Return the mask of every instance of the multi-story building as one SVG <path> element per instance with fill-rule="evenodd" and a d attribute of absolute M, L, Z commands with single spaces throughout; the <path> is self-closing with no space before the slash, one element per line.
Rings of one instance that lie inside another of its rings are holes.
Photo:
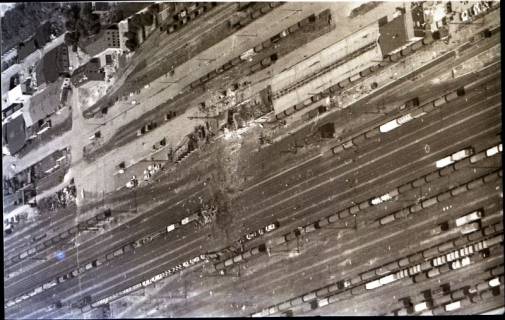
<path fill-rule="evenodd" d="M 39 87 L 43 87 L 44 84 L 48 84 L 57 81 L 60 76 L 69 74 L 69 57 L 68 48 L 66 44 L 62 44 L 57 47 L 46 53 L 41 60 L 37 65 L 36 69 L 37 85 Z"/>
<path fill-rule="evenodd" d="M 95 57 L 100 54 L 104 51 L 108 49 L 113 48 L 120 49 L 120 41 L 119 30 L 118 25 L 111 25 L 107 29 L 100 31 L 100 32 L 91 43 L 87 45 L 84 49 L 86 53 L 93 57 Z"/>
<path fill-rule="evenodd" d="M 75 70 L 72 75 L 71 80 L 72 84 L 76 87 L 82 86 L 84 84 L 90 81 L 105 81 L 105 73 L 103 69 L 99 58 L 92 58 L 89 62 Z"/>

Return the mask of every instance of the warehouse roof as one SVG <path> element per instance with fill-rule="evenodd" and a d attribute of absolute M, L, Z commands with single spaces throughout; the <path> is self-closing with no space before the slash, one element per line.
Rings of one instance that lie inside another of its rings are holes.
<path fill-rule="evenodd" d="M 7 122 L 3 125 L 3 139 L 11 155 L 15 155 L 17 153 L 22 149 L 25 144 L 26 139 L 25 126 L 25 122 L 23 117 L 20 112 L 19 115 L 13 118 Z"/>
<path fill-rule="evenodd" d="M 379 39 L 379 43 L 383 56 L 385 56 L 395 50 L 403 46 L 408 42 L 408 38 L 406 26 L 405 15 L 401 15 L 378 28 L 380 35 Z"/>

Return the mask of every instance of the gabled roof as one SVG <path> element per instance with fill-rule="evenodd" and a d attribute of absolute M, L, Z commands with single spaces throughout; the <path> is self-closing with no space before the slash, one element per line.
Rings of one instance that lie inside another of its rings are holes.
<path fill-rule="evenodd" d="M 60 104 L 60 89 L 62 85 L 63 79 L 47 86 L 46 88 L 39 93 L 33 95 L 29 104 L 23 110 L 26 121 L 26 125 L 29 127 L 57 111 Z"/>

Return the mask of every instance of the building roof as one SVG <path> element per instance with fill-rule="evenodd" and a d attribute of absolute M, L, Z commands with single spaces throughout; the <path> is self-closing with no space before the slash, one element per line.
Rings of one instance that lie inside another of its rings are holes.
<path fill-rule="evenodd" d="M 21 84 L 19 84 L 2 97 L 2 110 L 6 109 L 7 108 L 11 105 L 15 103 L 23 103 L 27 100 L 27 96 L 23 93 L 23 89 Z"/>
<path fill-rule="evenodd" d="M 77 87 L 89 81 L 103 81 L 105 78 L 105 73 L 101 67 L 100 59 L 96 58 L 92 58 L 89 62 L 75 70 L 72 75 L 71 80 L 72 84 Z"/>
<path fill-rule="evenodd" d="M 65 44 L 61 44 L 45 54 L 41 60 L 37 65 L 36 71 L 37 77 L 37 82 L 39 86 L 43 83 L 51 83 L 56 81 L 59 77 L 61 73 L 69 72 L 69 58 L 68 49 Z"/>
<path fill-rule="evenodd" d="M 105 50 L 109 48 L 120 48 L 119 39 L 119 31 L 117 25 L 112 25 L 107 28 L 102 30 L 94 37 L 92 39 L 88 44 L 84 46 L 84 51 L 88 54 L 93 57 L 99 54 Z"/>
<path fill-rule="evenodd" d="M 379 27 L 380 36 L 379 39 L 379 43 L 383 56 L 385 56 L 391 52 L 403 46 L 408 42 L 408 38 L 405 20 L 405 15 L 403 14 L 385 24 Z"/>
<path fill-rule="evenodd" d="M 71 89 L 68 87 L 64 87 L 62 90 L 61 98 L 60 100 L 61 104 L 65 105 L 67 102 L 68 97 Z"/>
<path fill-rule="evenodd" d="M 11 155 L 15 155 L 17 153 L 22 149 L 25 144 L 26 139 L 25 126 L 25 122 L 23 117 L 20 113 L 18 116 L 14 117 L 9 121 L 3 125 L 3 140 L 6 144 L 6 146 L 9 151 Z"/>
<path fill-rule="evenodd" d="M 54 113 L 58 110 L 60 103 L 60 91 L 63 80 L 61 80 L 47 86 L 46 88 L 39 93 L 32 96 L 30 103 L 23 108 L 23 113 L 25 117 L 26 122 L 26 126 L 29 127 L 41 120 Z"/>

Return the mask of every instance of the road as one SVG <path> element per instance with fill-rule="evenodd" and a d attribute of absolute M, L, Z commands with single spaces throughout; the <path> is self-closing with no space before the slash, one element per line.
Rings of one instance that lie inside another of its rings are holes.
<path fill-rule="evenodd" d="M 67 258 L 55 265 L 53 260 L 42 264 L 28 277 L 8 279 L 5 285 L 7 298 L 21 294 L 47 279 L 85 263 L 110 250 L 180 219 L 199 206 L 198 196 L 204 201 L 211 200 L 217 193 L 226 198 L 227 212 L 225 221 L 217 221 L 216 230 L 224 236 L 213 239 L 208 236 L 209 230 L 180 230 L 167 239 L 158 239 L 132 253 L 123 255 L 98 268 L 85 273 L 78 279 L 72 279 L 9 309 L 9 315 L 17 317 L 50 317 L 58 314 L 44 311 L 49 302 L 59 300 L 69 303 L 89 294 L 94 301 L 127 287 L 200 253 L 224 247 L 245 233 L 277 220 L 281 227 L 267 238 L 279 235 L 385 192 L 436 170 L 435 161 L 470 145 L 478 152 L 500 143 L 501 121 L 501 87 L 497 80 L 501 72 L 496 71 L 464 96 L 387 134 L 378 136 L 357 149 L 334 156 L 317 156 L 324 145 L 335 145 L 336 141 L 321 141 L 318 148 L 307 148 L 304 158 L 314 158 L 297 167 L 300 158 L 279 153 L 291 142 L 284 140 L 251 155 L 247 164 L 254 168 L 273 155 L 279 164 L 258 173 L 255 179 L 243 182 L 242 193 L 228 193 L 220 183 L 225 175 L 222 162 L 210 167 L 198 161 L 222 146 L 216 144 L 191 161 L 184 163 L 179 169 L 183 179 L 173 183 L 169 174 L 160 176 L 161 181 L 138 190 L 136 203 L 158 203 L 156 208 L 121 226 L 81 244 L 77 249 L 67 248 Z M 189 297 L 184 303 L 170 307 L 175 316 L 218 315 L 249 315 L 273 304 L 282 302 L 341 279 L 353 278 L 360 273 L 442 242 L 440 239 L 420 245 L 428 237 L 427 232 L 438 223 L 460 216 L 477 208 L 484 208 L 484 224 L 500 220 L 501 181 L 492 181 L 462 196 L 470 201 L 451 199 L 399 222 L 383 227 L 374 227 L 373 221 L 424 198 L 439 194 L 448 188 L 490 173 L 501 167 L 500 155 L 485 160 L 477 166 L 464 167 L 444 178 L 435 179 L 427 186 L 410 190 L 393 201 L 375 208 L 366 209 L 357 214 L 358 230 L 337 231 L 327 228 L 302 239 L 301 254 L 294 258 L 262 255 L 246 263 L 240 273 L 240 283 L 233 277 L 200 277 L 200 273 L 185 272 L 183 276 L 190 282 Z M 316 312 L 356 314 L 380 314 L 398 299 L 375 299 L 377 307 L 365 309 L 367 295 L 362 295 L 354 303 L 338 302 Z M 415 95 L 423 93 L 415 84 L 426 83 L 429 78 L 401 83 L 381 95 L 385 96 L 394 91 Z M 394 285 L 380 290 L 398 297 L 411 295 L 411 287 Z M 461 279 L 465 284 L 475 278 L 460 278 L 463 270 L 446 273 L 444 280 L 456 285 Z M 504 257 L 496 255 L 475 264 L 476 269 L 483 270 Z M 465 78 L 448 82 L 455 88 L 471 81 Z M 434 87 L 430 94 L 435 98 L 448 87 Z M 286 169 L 290 165 L 296 168 L 268 180 L 266 178 Z M 294 140 L 303 138 L 304 131 L 293 135 Z M 405 100 L 399 98 L 391 104 L 401 105 Z M 181 189 L 167 197 L 166 190 Z M 133 209 L 131 200 L 122 210 Z M 333 121 L 347 121 L 335 114 Z M 425 92 L 420 101 L 427 101 L 429 97 Z M 210 181 L 203 186 L 204 177 L 211 177 Z M 224 299 L 234 305 L 218 303 Z M 132 191 L 122 191 L 126 198 Z M 429 287 L 439 283 L 432 279 Z M 440 66 L 442 73 L 448 66 Z M 265 238 L 251 244 L 263 242 Z"/>

